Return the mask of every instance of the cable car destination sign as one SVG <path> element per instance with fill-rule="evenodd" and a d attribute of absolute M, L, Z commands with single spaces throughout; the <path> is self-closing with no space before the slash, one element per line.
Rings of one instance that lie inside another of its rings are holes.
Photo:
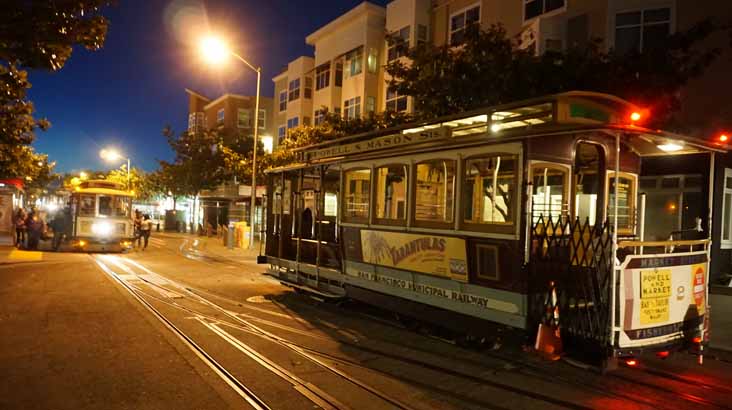
<path fill-rule="evenodd" d="M 411 133 L 403 133 L 392 134 L 363 141 L 348 144 L 338 145 L 322 149 L 305 152 L 305 156 L 308 161 L 339 156 L 351 155 L 390 148 L 395 148 L 415 144 L 439 140 L 447 138 L 449 134 L 449 128 L 445 127 L 438 128 Z"/>

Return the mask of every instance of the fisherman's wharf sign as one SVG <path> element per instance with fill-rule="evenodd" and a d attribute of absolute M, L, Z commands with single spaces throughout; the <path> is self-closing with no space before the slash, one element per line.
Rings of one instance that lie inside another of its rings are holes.
<path fill-rule="evenodd" d="M 393 134 L 348 144 L 344 144 L 316 150 L 305 152 L 305 156 L 308 161 L 341 156 L 350 155 L 384 149 L 393 148 L 448 138 L 448 129 L 444 127 L 428 130 L 419 132 L 400 134 Z"/>

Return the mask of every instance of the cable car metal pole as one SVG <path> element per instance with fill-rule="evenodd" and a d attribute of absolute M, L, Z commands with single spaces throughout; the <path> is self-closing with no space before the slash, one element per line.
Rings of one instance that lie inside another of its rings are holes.
<path fill-rule="evenodd" d="M 615 138 L 615 164 L 614 187 L 614 201 L 613 205 L 614 209 L 613 222 L 612 247 L 611 264 L 612 262 L 611 287 L 611 299 L 610 322 L 610 328 L 611 334 L 610 336 L 611 346 L 615 347 L 615 330 L 616 326 L 615 319 L 616 315 L 615 313 L 616 307 L 617 287 L 616 283 L 617 279 L 617 269 L 618 267 L 616 263 L 617 259 L 618 243 L 618 210 L 619 200 L 618 196 L 619 190 L 620 152 L 620 133 L 616 133 Z"/>

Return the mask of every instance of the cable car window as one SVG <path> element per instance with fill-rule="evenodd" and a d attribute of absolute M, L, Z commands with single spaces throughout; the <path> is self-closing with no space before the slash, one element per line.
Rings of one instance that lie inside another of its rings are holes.
<path fill-rule="evenodd" d="M 95 216 L 96 209 L 95 208 L 95 195 L 80 195 L 80 205 L 79 212 L 80 216 Z"/>
<path fill-rule="evenodd" d="M 575 189 L 575 204 L 574 206 L 575 216 L 583 223 L 587 221 L 591 225 L 595 225 L 598 213 L 598 198 L 602 191 L 603 179 L 599 177 L 604 168 L 604 158 L 601 154 L 601 148 L 597 145 L 586 143 L 578 143 L 575 155 L 574 179 Z"/>
<path fill-rule="evenodd" d="M 371 171 L 368 169 L 359 169 L 345 172 L 345 181 L 344 185 L 346 202 L 344 216 L 348 219 L 358 219 L 367 220 L 369 213 L 370 187 L 370 175 Z"/>
<path fill-rule="evenodd" d="M 455 183 L 455 161 L 451 160 L 431 160 L 418 164 L 416 169 L 415 219 L 423 221 L 444 222 L 448 223 L 453 221 L 453 206 Z"/>
<path fill-rule="evenodd" d="M 272 215 L 282 215 L 283 191 L 282 182 L 280 177 L 277 175 L 272 178 L 273 193 L 272 200 Z"/>
<path fill-rule="evenodd" d="M 130 201 L 125 197 L 118 196 L 120 197 L 113 197 L 114 212 L 114 216 L 119 217 L 126 217 L 130 216 Z"/>
<path fill-rule="evenodd" d="M 516 197 L 516 186 L 517 158 L 513 155 L 493 155 L 489 157 L 484 157 L 467 160 L 465 164 L 464 187 L 464 218 L 466 223 L 491 224 L 505 224 L 514 222 L 514 212 Z"/>
<path fill-rule="evenodd" d="M 107 196 L 99 196 L 99 210 L 98 212 L 100 216 L 113 216 L 113 197 Z"/>
<path fill-rule="evenodd" d="M 376 218 L 390 220 L 399 220 L 404 221 L 406 217 L 407 171 L 406 165 L 392 165 L 379 168 L 376 171 Z"/>
<path fill-rule="evenodd" d="M 631 234 L 634 232 L 635 208 L 636 176 L 630 174 L 620 173 L 618 179 L 618 233 Z M 608 172 L 608 187 L 609 187 L 607 208 L 608 210 L 607 214 L 610 221 L 614 221 L 615 187 L 615 172 Z"/>
<path fill-rule="evenodd" d="M 537 223 L 542 216 L 546 222 L 550 217 L 555 222 L 559 221 L 562 216 L 566 215 L 567 207 L 566 189 L 567 191 L 569 173 L 567 168 L 542 164 L 537 164 L 532 167 L 532 222 Z"/>

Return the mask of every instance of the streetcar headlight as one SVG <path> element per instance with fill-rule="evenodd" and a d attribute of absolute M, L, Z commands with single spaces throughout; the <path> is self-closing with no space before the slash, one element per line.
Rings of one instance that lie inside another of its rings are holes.
<path fill-rule="evenodd" d="M 92 232 L 97 235 L 106 236 L 107 236 L 113 232 L 113 225 L 108 222 L 96 222 L 92 224 Z"/>

